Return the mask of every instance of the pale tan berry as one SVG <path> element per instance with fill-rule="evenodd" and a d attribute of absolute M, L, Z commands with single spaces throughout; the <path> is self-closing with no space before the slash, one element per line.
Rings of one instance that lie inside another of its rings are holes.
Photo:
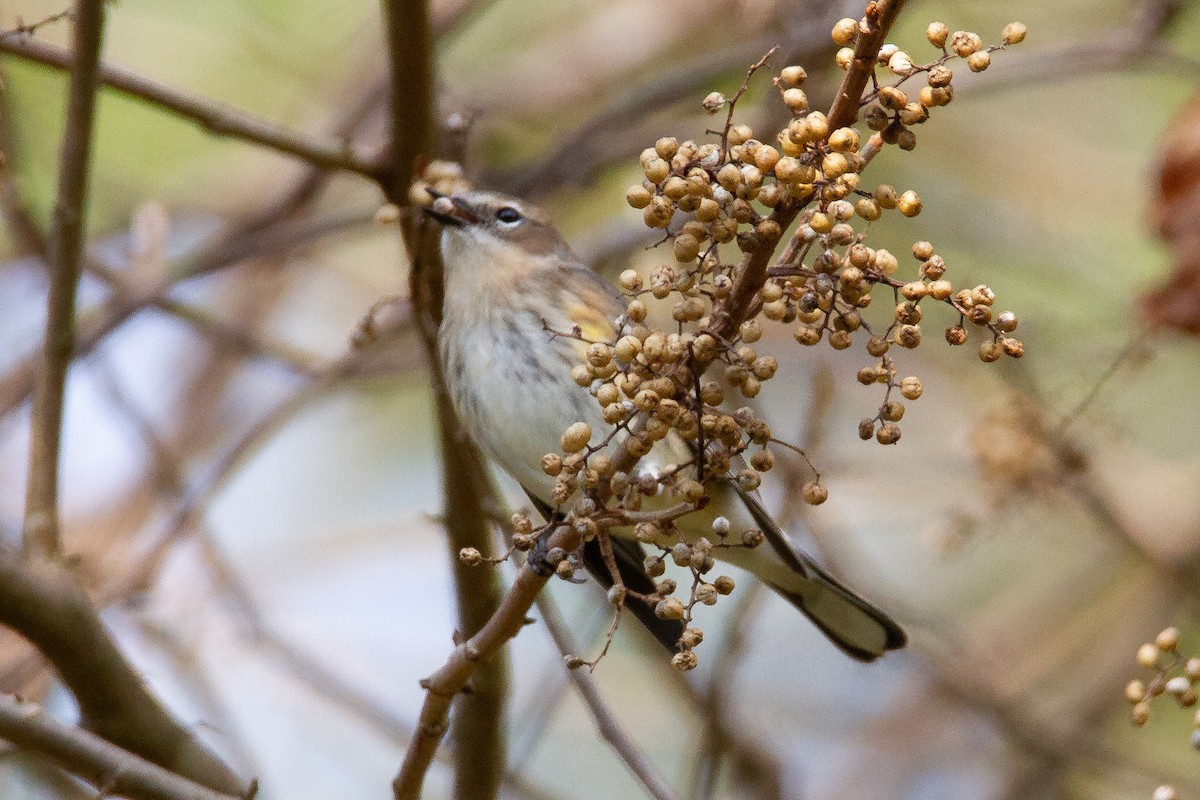
<path fill-rule="evenodd" d="M 828 490 L 824 485 L 814 482 L 807 482 L 802 489 L 802 496 L 805 502 L 811 505 L 819 505 L 825 502 L 828 498 Z"/>
<path fill-rule="evenodd" d="M 835 44 L 842 46 L 849 45 L 855 40 L 858 30 L 858 24 L 857 20 L 847 17 L 839 20 L 834 26 L 832 30 L 832 39 Z"/>
<path fill-rule="evenodd" d="M 658 618 L 666 620 L 680 620 L 684 619 L 686 612 L 685 606 L 678 598 L 672 597 L 668 597 L 659 602 L 655 607 L 655 614 Z"/>
<path fill-rule="evenodd" d="M 1132 704 L 1140 703 L 1148 697 L 1147 687 L 1141 680 L 1132 680 L 1125 686 L 1125 695 L 1127 700 Z"/>
<path fill-rule="evenodd" d="M 843 153 L 856 151 L 860 145 L 859 133 L 855 129 L 848 127 L 843 127 L 832 132 L 829 137 L 829 145 L 832 150 Z"/>
<path fill-rule="evenodd" d="M 680 234 L 675 239 L 673 246 L 673 253 L 676 260 L 680 262 L 690 262 L 696 260 L 699 255 L 701 244 L 695 237 L 689 234 Z"/>
<path fill-rule="evenodd" d="M 583 450 L 587 445 L 592 435 L 592 431 L 589 425 L 584 422 L 577 422 L 569 426 L 562 436 L 560 443 L 563 451 L 567 453 L 575 453 Z"/>
<path fill-rule="evenodd" d="M 940 64 L 931 68 L 927 77 L 928 86 L 935 88 L 940 88 L 950 85 L 953 79 L 953 72 L 951 68 L 944 64 Z"/>
<path fill-rule="evenodd" d="M 803 83 L 807 77 L 807 72 L 803 67 L 794 65 L 783 68 L 779 74 L 780 81 L 789 86 L 797 86 Z"/>
<path fill-rule="evenodd" d="M 933 22 L 928 25 L 926 32 L 926 38 L 934 47 L 941 48 L 945 45 L 950 33 L 948 28 L 944 23 L 938 22 Z"/>
<path fill-rule="evenodd" d="M 662 137 L 656 141 L 654 148 L 655 152 L 660 158 L 668 160 L 672 159 L 679 149 L 679 142 L 677 138 L 673 137 Z"/>
<path fill-rule="evenodd" d="M 927 121 L 929 117 L 929 113 L 927 107 L 919 103 L 911 102 L 900 111 L 900 120 L 905 125 L 914 125 L 921 124 Z M 900 145 L 899 134 L 896 142 Z"/>
<path fill-rule="evenodd" d="M 1171 652 L 1177 649 L 1180 639 L 1180 632 L 1178 628 L 1172 626 L 1164 629 L 1156 637 L 1154 643 L 1157 648 L 1163 652 Z"/>
<path fill-rule="evenodd" d="M 541 460 L 541 468 L 543 472 L 549 476 L 554 477 L 558 476 L 562 470 L 562 460 L 559 455 L 552 453 L 548 453 L 543 456 Z"/>
<path fill-rule="evenodd" d="M 708 114 L 715 114 L 726 104 L 726 99 L 723 94 L 714 91 L 705 97 L 702 106 Z"/>
<path fill-rule="evenodd" d="M 881 184 L 874 189 L 873 198 L 883 209 L 895 209 L 898 203 L 898 196 L 894 187 L 888 184 Z"/>
<path fill-rule="evenodd" d="M 656 184 L 660 183 L 668 177 L 671 168 L 668 161 L 657 157 L 653 157 L 647 161 L 644 167 L 644 173 L 648 180 Z"/>
<path fill-rule="evenodd" d="M 775 463 L 774 455 L 768 450 L 764 449 L 755 452 L 751 455 L 750 462 L 751 467 L 761 472 L 765 472 L 771 470 Z"/>
<path fill-rule="evenodd" d="M 815 111 L 808 114 L 805 118 L 806 123 L 813 139 L 817 141 L 825 140 L 829 135 L 829 129 L 828 120 L 825 114 L 819 111 Z"/>
<path fill-rule="evenodd" d="M 744 321 L 739 328 L 739 335 L 742 341 L 747 343 L 752 344 L 760 340 L 763 334 L 763 329 L 761 323 L 754 319 Z"/>
<path fill-rule="evenodd" d="M 1026 25 L 1020 22 L 1012 22 L 1005 26 L 1002 33 L 1002 40 L 1005 45 L 1009 45 L 1021 43 L 1025 38 L 1027 34 L 1027 29 Z"/>
<path fill-rule="evenodd" d="M 903 215 L 907 217 L 915 217 L 922 211 L 922 203 L 916 192 L 912 190 L 906 190 L 900 197 L 898 201 L 898 208 Z"/>
<path fill-rule="evenodd" d="M 965 58 L 976 52 L 981 50 L 983 46 L 981 39 L 977 34 L 967 31 L 956 31 L 950 36 L 949 43 L 950 48 L 959 56 Z"/>
<path fill-rule="evenodd" d="M 909 55 L 905 51 L 897 50 L 888 57 L 887 66 L 890 72 L 899 76 L 908 76 L 914 71 L 914 65 Z"/>
<path fill-rule="evenodd" d="M 876 433 L 876 439 L 881 444 L 888 445 L 895 444 L 901 437 L 901 431 L 898 425 L 890 421 L 882 424 Z"/>
<path fill-rule="evenodd" d="M 885 275 L 889 276 L 895 273 L 899 268 L 899 263 L 895 256 L 887 250 L 883 248 L 876 250 L 875 265 Z"/>
<path fill-rule="evenodd" d="M 765 535 L 762 531 L 754 529 L 748 529 L 742 533 L 742 542 L 744 546 L 751 549 L 762 545 L 765 541 Z"/>
<path fill-rule="evenodd" d="M 698 664 L 698 658 L 692 650 L 686 650 L 672 655 L 671 665 L 677 670 L 681 672 L 689 671 L 695 668 Z"/>
<path fill-rule="evenodd" d="M 641 276 L 636 270 L 630 269 L 625 269 L 620 275 L 618 279 L 619 283 L 624 290 L 628 292 L 635 292 L 640 291 L 643 285 L 643 281 Z"/>
<path fill-rule="evenodd" d="M 855 204 L 855 212 L 863 219 L 869 221 L 877 221 L 881 216 L 881 211 L 880 206 L 874 199 L 868 198 L 859 198 Z"/>
<path fill-rule="evenodd" d="M 933 280 L 928 285 L 928 294 L 934 299 L 941 301 L 948 299 L 953 293 L 953 286 L 949 281 L 943 280 Z"/>
<path fill-rule="evenodd" d="M 979 51 L 971 54 L 967 59 L 968 68 L 973 72 L 981 72 L 985 70 L 990 66 L 991 58 L 990 54 L 986 51 Z"/>
<path fill-rule="evenodd" d="M 801 113 L 807 110 L 808 106 L 808 97 L 804 90 L 794 87 L 784 90 L 782 97 L 785 104 L 793 113 Z"/>
<path fill-rule="evenodd" d="M 878 97 L 879 101 L 883 107 L 893 111 L 898 111 L 904 108 L 909 102 L 907 94 L 902 90 L 896 87 L 886 86 L 880 89 Z"/>
<path fill-rule="evenodd" d="M 626 192 L 626 199 L 628 204 L 635 209 L 643 209 L 650 204 L 653 194 L 646 188 L 639 184 L 630 187 Z"/>

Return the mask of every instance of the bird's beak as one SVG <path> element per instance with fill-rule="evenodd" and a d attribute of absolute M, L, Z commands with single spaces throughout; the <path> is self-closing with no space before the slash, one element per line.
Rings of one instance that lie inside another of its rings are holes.
<path fill-rule="evenodd" d="M 479 218 L 474 214 L 464 200 L 455 195 L 446 195 L 427 186 L 426 191 L 435 198 L 432 205 L 423 209 L 425 214 L 443 224 L 457 227 L 467 224 L 476 224 L 480 222 Z"/>

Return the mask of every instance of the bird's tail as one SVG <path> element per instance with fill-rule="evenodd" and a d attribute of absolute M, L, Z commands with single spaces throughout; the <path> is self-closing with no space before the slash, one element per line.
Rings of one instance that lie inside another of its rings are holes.
<path fill-rule="evenodd" d="M 888 651 L 901 648 L 907 643 L 907 636 L 903 629 L 887 614 L 825 572 L 814 560 L 795 546 L 761 505 L 756 496 L 739 490 L 744 503 L 765 535 L 770 546 L 791 571 L 785 580 L 768 580 L 768 584 L 803 613 L 841 650 L 855 659 L 866 662 L 874 661 Z"/>
<path fill-rule="evenodd" d="M 772 585 L 775 590 L 803 613 L 841 650 L 855 659 L 866 662 L 873 661 L 888 651 L 901 648 L 907 643 L 907 636 L 901 627 L 884 612 L 841 584 L 810 562 L 808 566 L 809 574 L 802 579 L 803 587 Z"/>

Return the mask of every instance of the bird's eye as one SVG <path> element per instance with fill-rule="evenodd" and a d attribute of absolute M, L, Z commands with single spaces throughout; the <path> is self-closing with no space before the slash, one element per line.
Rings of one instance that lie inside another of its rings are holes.
<path fill-rule="evenodd" d="M 507 206 L 497 210 L 496 217 L 500 222 L 508 224 L 514 224 L 518 222 L 522 219 L 522 215 L 517 209 L 510 206 Z"/>

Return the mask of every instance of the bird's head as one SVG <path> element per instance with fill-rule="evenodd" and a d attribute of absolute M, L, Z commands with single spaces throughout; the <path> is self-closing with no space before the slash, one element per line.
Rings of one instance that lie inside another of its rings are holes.
<path fill-rule="evenodd" d="M 443 260 L 448 278 L 460 277 L 465 273 L 473 274 L 475 278 L 496 277 L 497 273 L 512 272 L 519 275 L 540 267 L 574 259 L 566 242 L 540 209 L 519 199 L 493 192 L 472 191 L 447 195 L 435 194 L 434 202 L 424 212 L 442 225 L 441 243 Z"/>

